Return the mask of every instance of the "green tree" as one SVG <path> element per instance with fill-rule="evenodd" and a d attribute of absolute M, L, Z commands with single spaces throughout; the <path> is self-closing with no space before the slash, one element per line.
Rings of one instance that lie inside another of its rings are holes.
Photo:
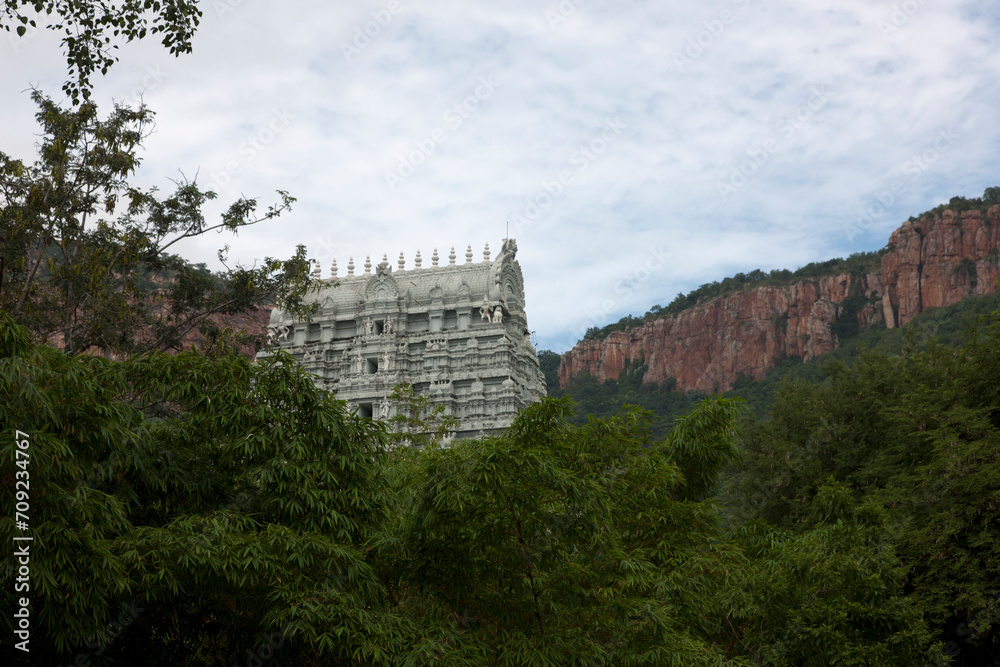
<path fill-rule="evenodd" d="M 561 356 L 550 350 L 542 350 L 537 353 L 539 365 L 544 375 L 548 392 L 551 393 L 558 388 L 558 371 L 561 361 Z"/>
<path fill-rule="evenodd" d="M 46 22 L 45 28 L 64 33 L 62 43 L 70 77 L 62 88 L 76 104 L 89 99 L 92 85 L 91 78 L 96 71 L 104 75 L 117 60 L 114 53 L 120 43 L 145 38 L 147 34 L 162 36 L 161 43 L 170 53 L 178 56 L 191 51 L 191 40 L 202 16 L 197 0 L 127 0 L 123 2 L 110 2 L 106 0 L 4 0 L 0 21 L 0 27 L 21 37 L 38 28 L 38 21 Z"/>
<path fill-rule="evenodd" d="M 446 405 L 442 403 L 434 404 L 430 394 L 426 393 L 417 395 L 409 383 L 400 383 L 395 386 L 388 398 L 397 404 L 397 413 L 387 421 L 389 432 L 388 436 L 391 442 L 409 447 L 424 447 L 438 445 L 447 439 L 459 425 L 458 420 L 446 413 Z"/>
<path fill-rule="evenodd" d="M 997 600 L 1000 525 L 995 520 L 1000 494 L 1000 312 L 980 319 L 959 348 L 948 348 L 933 340 L 919 344 L 911 329 L 901 355 L 867 352 L 854 365 L 834 364 L 827 384 L 788 386 L 777 399 L 769 419 L 749 426 L 744 440 L 747 456 L 736 472 L 733 498 L 737 512 L 800 532 L 817 526 L 810 507 L 829 476 L 861 498 L 886 506 L 896 549 L 905 572 L 906 591 L 924 612 L 932 628 L 950 649 L 960 650 L 959 664 L 990 664 L 979 661 L 997 653 L 999 618 Z"/>
<path fill-rule="evenodd" d="M 38 92 L 33 93 L 43 134 L 37 163 L 29 166 L 0 152 L 0 306 L 41 338 L 58 342 L 73 353 L 93 348 L 120 354 L 180 348 L 182 338 L 193 329 L 206 326 L 212 315 L 248 312 L 265 303 L 277 303 L 306 317 L 300 301 L 310 287 L 309 264 L 302 246 L 290 260 L 266 259 L 255 268 L 236 267 L 217 277 L 188 264 L 168 251 L 177 243 L 218 229 L 232 232 L 277 217 L 288 210 L 295 199 L 279 190 L 280 202 L 259 213 L 257 200 L 242 198 L 232 204 L 217 223 L 207 223 L 201 208 L 217 196 L 214 192 L 201 190 L 196 182 L 178 181 L 174 194 L 161 199 L 155 189 L 143 191 L 128 184 L 139 163 L 138 150 L 153 118 L 149 109 L 117 107 L 105 120 L 98 118 L 96 106 L 87 102 L 72 110 L 63 110 Z"/>
<path fill-rule="evenodd" d="M 510 429 L 496 436 L 456 442 L 451 447 L 389 448 L 383 425 L 348 412 L 344 403 L 321 391 L 289 356 L 279 353 L 262 362 L 197 353 L 137 355 L 120 362 L 66 352 L 35 341 L 5 314 L 0 315 L 0 430 L 27 433 L 30 479 L 32 653 L 35 664 L 101 663 L 214 665 L 240 662 L 266 644 L 274 664 L 638 664 L 711 665 L 790 664 L 905 664 L 928 650 L 926 629 L 902 592 L 882 513 L 871 503 L 855 505 L 843 488 L 819 492 L 809 519 L 814 527 L 799 533 L 762 527 L 727 535 L 718 524 L 719 509 L 711 494 L 722 469 L 733 461 L 739 403 L 722 399 L 708 400 L 679 421 L 666 442 L 650 435 L 650 414 L 633 408 L 577 427 L 568 422 L 571 406 L 567 399 L 547 399 L 522 411 Z M 4 463 L 1 528 L 12 534 L 15 466 Z M 13 609 L 15 568 L 9 540 L 0 572 L 0 601 Z M 15 440 L 3 438 L 0 457 L 13 463 Z M 112 623 L 124 608 L 134 610 L 121 630 Z"/>
<path fill-rule="evenodd" d="M 751 658 L 754 664 L 781 666 L 869 665 L 883 667 L 947 663 L 941 643 L 932 643 L 932 635 L 916 606 L 905 597 L 899 574 L 899 561 L 893 549 L 886 511 L 871 500 L 859 505 L 843 485 L 834 484 L 821 487 L 812 504 L 813 529 L 800 533 L 784 531 L 759 522 L 740 527 L 730 536 L 740 550 L 732 585 L 722 592 L 723 606 L 719 614 L 728 620 L 719 629 L 727 644 Z"/>
<path fill-rule="evenodd" d="M 353 656 L 362 664 L 381 650 L 380 621 L 373 615 L 383 593 L 362 548 L 384 519 L 381 467 L 386 444 L 379 425 L 349 414 L 344 403 L 321 391 L 290 357 L 279 353 L 262 363 L 235 356 L 212 358 L 198 353 L 141 355 L 119 362 L 65 352 L 32 342 L 27 331 L 0 313 L 0 456 L 3 460 L 3 534 L 14 534 L 14 430 L 27 434 L 30 478 L 31 588 L 21 594 L 31 599 L 31 653 L 26 656 L 5 643 L 7 655 L 45 665 L 73 663 L 81 653 L 96 661 L 96 651 L 127 664 L 231 664 L 264 639 L 282 633 L 281 664 L 326 664 Z M 1 575 L 3 609 L 14 609 L 14 559 L 7 539 Z M 123 605 L 131 605 L 139 616 L 117 638 L 111 631 Z M 12 637 L 11 614 L 4 614 L 3 632 Z"/>
<path fill-rule="evenodd" d="M 670 457 L 670 450 L 651 441 L 647 414 L 634 410 L 577 428 L 567 423 L 571 407 L 566 399 L 547 399 L 522 411 L 510 429 L 502 435 L 458 442 L 446 449 L 429 449 L 410 459 L 409 473 L 399 477 L 402 522 L 375 545 L 376 560 L 396 609 L 407 609 L 423 641 L 407 647 L 406 665 L 432 661 L 450 664 L 732 664 L 711 641 L 688 630 L 699 606 L 675 606 L 666 591 L 685 589 L 695 599 L 689 571 L 702 569 L 702 551 L 712 548 L 710 537 L 715 517 L 709 504 L 681 500 L 683 476 Z"/>

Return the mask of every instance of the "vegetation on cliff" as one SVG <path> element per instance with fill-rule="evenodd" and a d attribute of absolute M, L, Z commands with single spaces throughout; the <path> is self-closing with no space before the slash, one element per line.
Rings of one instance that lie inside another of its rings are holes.
<path fill-rule="evenodd" d="M 627 315 L 616 322 L 600 327 L 589 327 L 584 336 L 584 340 L 602 340 L 615 331 L 623 331 L 663 318 L 676 315 L 684 311 L 717 298 L 764 286 L 788 287 L 798 282 L 845 274 L 860 279 L 851 282 L 860 284 L 865 276 L 879 271 L 882 257 L 889 251 L 886 247 L 877 251 L 856 253 L 846 258 L 838 258 L 808 264 L 794 271 L 785 269 L 766 272 L 759 269 L 740 273 L 722 280 L 704 284 L 687 294 L 680 294 L 666 306 L 655 305 L 642 316 Z M 989 207 L 1000 202 L 1000 187 L 989 187 L 980 198 L 953 197 L 948 204 L 943 204 L 910 219 L 912 221 L 923 218 L 935 219 L 948 208 L 958 213 L 970 210 L 977 210 L 985 214 Z"/>
<path fill-rule="evenodd" d="M 1000 204 L 1000 187 L 987 187 L 982 196 L 969 198 L 960 196 L 953 197 L 947 202 L 916 216 L 911 216 L 909 220 L 914 221 L 927 217 L 932 219 L 940 216 L 944 211 L 949 209 L 959 213 L 971 210 L 977 210 L 983 213 L 992 205 Z"/>
<path fill-rule="evenodd" d="M 854 363 L 861 351 L 868 349 L 898 355 L 903 349 L 905 336 L 912 335 L 918 342 L 936 339 L 945 345 L 958 346 L 964 339 L 962 332 L 978 317 L 1000 309 L 1000 291 L 983 297 L 970 297 L 950 306 L 926 311 L 902 328 L 890 329 L 875 327 L 854 331 L 841 339 L 839 347 L 808 363 L 804 363 L 801 357 L 787 357 L 778 362 L 763 379 L 756 381 L 745 375 L 738 376 L 731 389 L 720 394 L 726 397 L 744 399 L 754 416 L 763 417 L 769 412 L 782 385 L 788 382 L 824 382 L 828 376 L 828 368 L 831 363 Z M 680 392 L 672 378 L 660 383 L 642 382 L 647 369 L 644 362 L 627 362 L 619 378 L 601 383 L 588 374 L 579 374 L 566 388 L 559 388 L 557 373 L 561 357 L 553 352 L 543 349 L 539 354 L 540 364 L 545 374 L 549 396 L 570 396 L 579 406 L 577 420 L 585 420 L 587 415 L 604 416 L 613 414 L 626 404 L 638 405 L 653 412 L 653 432 L 660 436 L 667 432 L 676 417 L 683 414 L 709 394 L 697 391 Z"/>
<path fill-rule="evenodd" d="M 704 284 L 687 294 L 680 294 L 665 307 L 656 304 L 642 316 L 626 316 L 618 321 L 599 328 L 590 327 L 583 338 L 601 340 L 614 331 L 622 331 L 659 319 L 675 315 L 713 299 L 749 289 L 766 286 L 785 287 L 804 280 L 812 280 L 827 276 L 845 274 L 863 276 L 878 269 L 880 260 L 886 249 L 880 251 L 856 253 L 845 259 L 841 258 L 808 264 L 794 271 L 784 269 L 765 272 L 759 269 L 725 278 L 721 281 Z"/>

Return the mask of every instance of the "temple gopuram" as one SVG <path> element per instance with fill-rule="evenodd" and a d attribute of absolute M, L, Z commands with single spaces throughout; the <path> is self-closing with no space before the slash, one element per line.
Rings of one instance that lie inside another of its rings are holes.
<path fill-rule="evenodd" d="M 451 437 L 466 438 L 491 434 L 510 425 L 519 409 L 547 394 L 526 320 L 524 286 L 515 240 L 507 239 L 493 261 L 487 243 L 481 261 L 474 261 L 471 246 L 466 251 L 464 264 L 457 264 L 453 247 L 446 265 L 440 266 L 436 248 L 429 267 L 423 267 L 419 250 L 412 268 L 406 269 L 402 251 L 394 271 L 385 255 L 373 272 L 369 257 L 361 275 L 355 275 L 352 257 L 345 276 L 339 277 L 335 259 L 328 279 L 321 279 L 321 290 L 309 294 L 305 302 L 319 305 L 310 322 L 297 321 L 278 309 L 272 310 L 269 329 L 278 346 L 296 358 L 315 377 L 318 385 L 355 407 L 362 416 L 386 421 L 403 408 L 388 398 L 397 384 L 410 383 L 416 395 L 429 395 L 432 406 L 443 404 L 445 412 L 460 423 Z M 313 278 L 320 278 L 318 265 Z"/>

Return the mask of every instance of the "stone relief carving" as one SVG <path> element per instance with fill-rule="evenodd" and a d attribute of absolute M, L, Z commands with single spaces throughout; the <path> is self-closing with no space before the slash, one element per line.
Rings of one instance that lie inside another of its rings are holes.
<path fill-rule="evenodd" d="M 272 339 L 278 341 L 287 340 L 291 340 L 291 335 L 293 328 L 289 325 L 283 325 L 271 326 L 268 329 L 270 335 Z"/>

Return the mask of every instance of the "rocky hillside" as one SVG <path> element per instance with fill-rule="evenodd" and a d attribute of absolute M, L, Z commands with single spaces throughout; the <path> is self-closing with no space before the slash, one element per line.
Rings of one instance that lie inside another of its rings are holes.
<path fill-rule="evenodd" d="M 561 357 L 558 382 L 562 388 L 577 374 L 588 372 L 600 381 L 618 378 L 626 362 L 642 360 L 648 366 L 643 382 L 660 382 L 675 377 L 678 389 L 710 392 L 729 389 L 740 373 L 759 380 L 783 357 L 799 356 L 808 361 L 839 346 L 838 334 L 871 326 L 899 327 L 924 310 L 952 304 L 967 296 L 992 292 L 1000 275 L 1000 205 L 992 205 L 985 214 L 972 209 L 959 213 L 949 209 L 906 222 L 891 235 L 886 253 L 881 257 L 881 267 L 866 274 L 845 273 L 778 286 L 754 287 L 700 303 L 681 312 L 622 331 L 613 331 L 602 339 L 585 339 Z"/>

